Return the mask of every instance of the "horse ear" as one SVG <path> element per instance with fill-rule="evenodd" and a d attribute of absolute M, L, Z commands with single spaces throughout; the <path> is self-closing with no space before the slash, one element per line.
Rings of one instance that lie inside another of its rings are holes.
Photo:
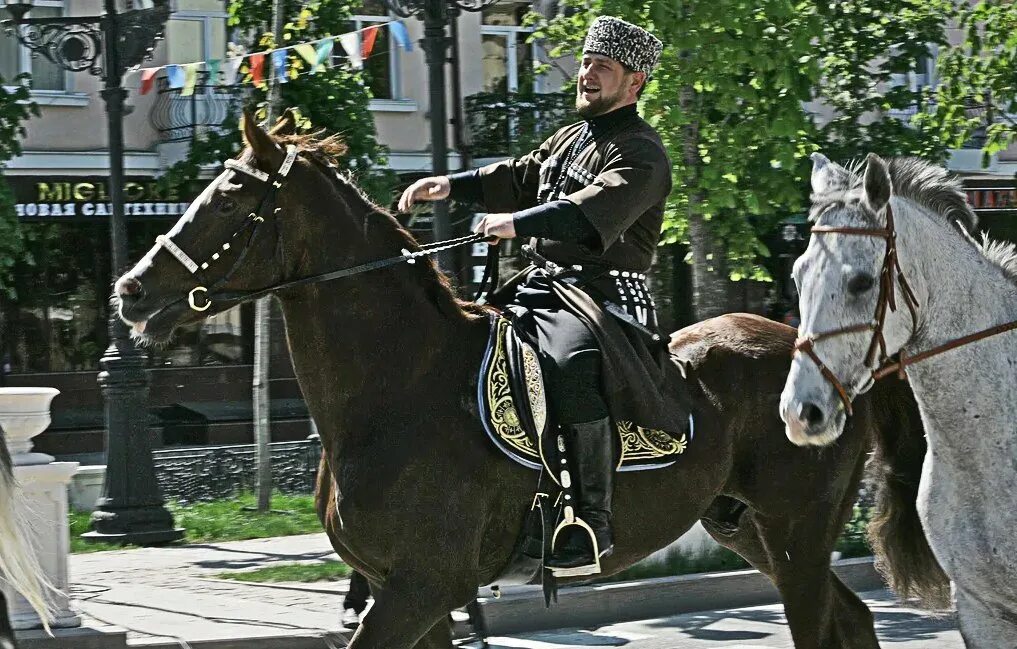
<path fill-rule="evenodd" d="M 283 162 L 283 151 L 268 132 L 267 132 L 257 123 L 257 119 L 251 111 L 244 109 L 242 129 L 244 140 L 252 149 L 257 160 L 270 170 L 276 168 Z"/>
<path fill-rule="evenodd" d="M 874 154 L 870 153 L 867 158 L 866 169 L 863 184 L 865 201 L 870 209 L 877 214 L 885 207 L 890 198 L 892 187 L 889 171 L 886 162 Z"/>
<path fill-rule="evenodd" d="M 818 152 L 812 154 L 813 168 L 811 176 L 812 191 L 816 194 L 825 194 L 830 192 L 848 190 L 851 176 L 847 170 L 832 162 L 824 155 Z"/>
<path fill-rule="evenodd" d="M 296 133 L 297 127 L 297 116 L 296 111 L 292 108 L 287 108 L 272 128 L 270 132 L 271 135 L 291 135 Z"/>

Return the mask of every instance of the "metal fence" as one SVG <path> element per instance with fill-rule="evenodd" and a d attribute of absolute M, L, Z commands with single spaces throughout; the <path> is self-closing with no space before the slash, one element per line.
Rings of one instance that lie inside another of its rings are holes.
<path fill-rule="evenodd" d="M 479 93 L 464 98 L 465 111 L 473 155 L 479 157 L 519 155 L 534 149 L 558 128 L 578 119 L 574 113 L 574 96 L 567 93 L 550 93 L 544 94 L 532 93 Z"/>
<path fill-rule="evenodd" d="M 236 445 L 234 446 L 196 447 L 158 450 L 153 452 L 156 476 L 164 498 L 185 502 L 204 501 L 232 497 L 242 492 L 255 490 L 256 484 L 255 445 Z M 321 454 L 320 440 L 316 436 L 303 441 L 270 443 L 273 488 L 285 493 L 308 494 L 314 491 Z"/>
<path fill-rule="evenodd" d="M 209 81 L 207 71 L 199 72 L 195 87 L 190 95 L 183 95 L 182 88 L 171 88 L 166 77 L 159 77 L 156 82 L 157 88 L 157 97 L 150 114 L 151 123 L 159 133 L 160 140 L 164 142 L 177 142 L 195 139 L 207 132 L 224 133 L 223 123 L 240 115 L 242 89 L 238 86 L 222 86 Z"/>

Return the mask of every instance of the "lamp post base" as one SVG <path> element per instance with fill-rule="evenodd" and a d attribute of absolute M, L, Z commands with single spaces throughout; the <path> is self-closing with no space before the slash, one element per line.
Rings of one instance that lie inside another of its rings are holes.
<path fill-rule="evenodd" d="M 184 528 L 165 528 L 148 532 L 142 531 L 134 531 L 119 533 L 105 533 L 93 531 L 82 534 L 80 538 L 90 543 L 108 543 L 124 545 L 142 545 L 147 546 L 171 543 L 182 539 L 185 534 Z"/>

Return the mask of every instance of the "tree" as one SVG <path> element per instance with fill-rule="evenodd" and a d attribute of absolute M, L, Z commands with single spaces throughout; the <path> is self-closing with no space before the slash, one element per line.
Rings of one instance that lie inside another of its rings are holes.
<path fill-rule="evenodd" d="M 938 83 L 929 112 L 919 116 L 919 122 L 952 148 L 960 148 L 977 136 L 982 137 L 983 164 L 987 165 L 992 155 L 1008 148 L 1017 138 L 1017 34 L 1017 6 L 1008 0 L 986 0 L 973 5 L 959 0 L 955 3 L 949 16 L 962 31 L 964 36 L 958 44 L 942 49 L 937 64 Z"/>
<path fill-rule="evenodd" d="M 585 10 L 565 13 L 541 26 L 537 36 L 560 44 L 554 54 L 578 52 L 590 20 L 597 15 L 615 15 L 649 27 L 666 44 L 661 64 L 643 97 L 643 115 L 658 129 L 671 155 L 676 180 L 665 222 L 664 243 L 687 242 L 691 250 L 695 315 L 701 319 L 732 310 L 731 281 L 768 278 L 759 261 L 770 254 L 760 238 L 785 218 L 802 210 L 807 199 L 808 155 L 821 148 L 839 158 L 860 157 L 871 148 L 883 153 L 926 152 L 921 134 L 885 114 L 892 109 L 906 109 L 917 101 L 914 93 L 901 89 L 886 92 L 885 83 L 895 74 L 914 66 L 916 52 L 943 40 L 942 17 L 935 4 L 917 0 L 846 0 L 834 3 L 804 0 L 566 0 L 566 5 Z M 802 107 L 817 101 L 836 112 L 831 122 L 821 123 Z"/>
<path fill-rule="evenodd" d="M 27 135 L 23 122 L 34 116 L 39 116 L 39 109 L 35 103 L 31 102 L 27 83 L 28 75 L 22 73 L 9 81 L 14 90 L 8 90 L 8 83 L 0 75 L 0 168 L 8 161 L 21 153 L 20 139 Z M 13 300 L 16 296 L 14 285 L 14 267 L 24 254 L 24 243 L 14 208 L 15 202 L 13 194 L 5 181 L 0 176 L 0 290 Z"/>

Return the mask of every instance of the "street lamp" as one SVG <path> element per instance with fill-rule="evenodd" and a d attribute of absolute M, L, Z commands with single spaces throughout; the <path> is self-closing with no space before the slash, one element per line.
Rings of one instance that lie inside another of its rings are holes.
<path fill-rule="evenodd" d="M 422 43 L 428 66 L 430 115 L 432 154 L 432 175 L 446 175 L 448 171 L 447 119 L 445 76 L 445 65 L 448 61 L 447 53 L 450 41 L 445 31 L 450 20 L 457 20 L 460 11 L 478 12 L 495 3 L 499 0 L 382 0 L 390 11 L 403 18 L 414 16 L 420 17 L 424 23 L 424 38 Z M 432 229 L 435 241 L 442 241 L 452 237 L 447 201 L 434 202 Z M 447 250 L 439 255 L 439 265 L 450 275 L 454 269 L 450 254 Z"/>
<path fill-rule="evenodd" d="M 128 254 L 123 199 L 123 113 L 127 91 L 121 86 L 125 72 L 149 58 L 171 12 L 168 1 L 104 0 L 105 13 L 100 16 L 29 18 L 32 2 L 0 2 L 13 17 L 0 23 L 36 56 L 42 56 L 68 72 L 86 71 L 103 79 L 102 96 L 106 105 L 110 162 L 109 196 L 112 206 L 110 221 L 112 270 L 117 273 L 126 267 Z M 141 544 L 164 543 L 182 538 L 183 530 L 174 527 L 172 515 L 166 509 L 155 479 L 147 422 L 148 381 L 144 355 L 131 341 L 126 327 L 112 308 L 108 321 L 110 344 L 100 361 L 98 380 L 104 397 L 107 463 L 103 493 L 92 516 L 92 531 L 84 535 L 87 540 Z"/>

